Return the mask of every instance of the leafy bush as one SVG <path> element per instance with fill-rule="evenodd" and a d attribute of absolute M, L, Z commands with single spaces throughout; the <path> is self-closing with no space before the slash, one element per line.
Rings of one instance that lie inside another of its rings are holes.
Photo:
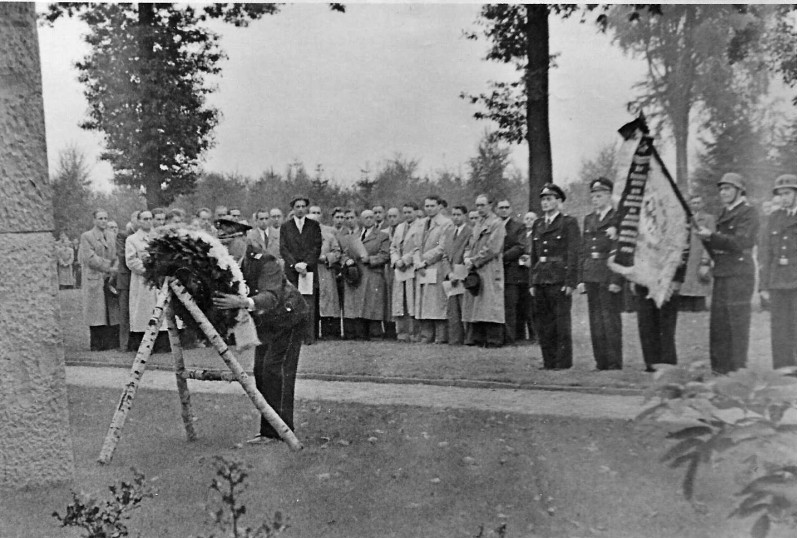
<path fill-rule="evenodd" d="M 132 482 L 122 481 L 115 485 L 108 486 L 113 498 L 106 500 L 99 500 L 87 494 L 72 492 L 73 500 L 67 507 L 66 512 L 63 517 L 55 511 L 52 515 L 65 527 L 79 527 L 85 529 L 87 538 L 116 538 L 128 536 L 126 521 L 130 516 L 130 512 L 139 506 L 143 500 L 153 496 L 154 492 L 144 483 L 146 477 L 134 468 L 132 470 L 134 477 Z"/>
<path fill-rule="evenodd" d="M 667 435 L 676 443 L 660 458 L 672 468 L 686 467 L 682 488 L 686 499 L 693 500 L 696 477 L 700 466 L 717 462 L 724 458 L 731 458 L 743 464 L 740 478 L 748 483 L 736 494 L 741 500 L 728 517 L 746 518 L 757 516 L 750 531 L 754 538 L 765 538 L 773 524 L 797 526 L 797 426 L 794 422 L 797 415 L 797 381 L 795 368 L 774 371 L 740 370 L 726 376 L 712 377 L 705 363 L 694 363 L 687 366 L 660 368 L 646 394 L 646 403 L 658 399 L 656 404 L 646 408 L 636 420 L 671 418 L 686 420 L 691 424 Z"/>
<path fill-rule="evenodd" d="M 240 497 L 245 490 L 249 466 L 234 460 L 229 460 L 221 456 L 215 456 L 213 462 L 216 472 L 216 477 L 211 481 L 210 490 L 216 493 L 218 500 L 217 505 L 209 510 L 213 523 L 222 534 L 211 534 L 207 538 L 227 537 L 236 538 L 271 538 L 285 531 L 289 527 L 278 510 L 270 521 L 263 521 L 257 528 L 243 527 L 241 520 L 246 512 L 246 506 L 240 502 Z"/>

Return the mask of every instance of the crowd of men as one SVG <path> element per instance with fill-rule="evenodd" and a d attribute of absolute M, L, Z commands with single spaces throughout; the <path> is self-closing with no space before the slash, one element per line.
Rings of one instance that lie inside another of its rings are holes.
<path fill-rule="evenodd" d="M 108 216 L 102 209 L 94 212 L 94 227 L 81 237 L 79 259 L 83 266 L 86 319 L 91 329 L 91 349 L 136 349 L 155 301 L 155 292 L 142 281 L 148 239 L 155 228 L 168 224 L 191 226 L 216 235 L 215 225 L 222 217 L 245 224 L 247 244 L 276 258 L 290 281 L 302 292 L 310 308 L 310 320 L 303 341 L 310 345 L 318 339 L 368 340 L 378 338 L 417 343 L 498 347 L 539 341 L 545 369 L 566 369 L 572 367 L 572 293 L 586 293 L 594 358 L 597 371 L 623 368 L 621 313 L 629 308 L 628 296 L 633 297 L 646 371 L 655 371 L 655 364 L 677 364 L 675 334 L 678 311 L 705 311 L 707 296 L 711 296 L 710 355 L 713 371 L 724 374 L 747 365 L 751 304 L 758 266 L 760 296 L 771 303 L 774 366 L 795 365 L 797 334 L 797 176 L 779 176 L 773 190 L 781 206 L 769 216 L 765 234 L 760 234 L 758 214 L 747 200 L 744 179 L 738 174 L 725 174 L 717 183 L 723 211 L 716 219 L 704 213 L 702 197 L 691 196 L 691 243 L 675 276 L 668 302 L 657 306 L 645 288 L 627 282 L 609 267 L 617 242 L 618 215 L 613 205 L 613 182 L 601 176 L 590 183 L 592 210 L 581 223 L 564 212 L 565 192 L 555 184 L 546 184 L 540 193 L 542 216 L 528 211 L 521 220 L 515 216 L 511 202 L 478 195 L 471 209 L 464 205 L 450 206 L 437 195 L 389 209 L 381 205 L 359 211 L 337 207 L 326 212 L 301 195 L 293 199 L 285 219 L 280 208 L 258 209 L 249 220 L 233 207 L 199 208 L 189 223 L 184 211 L 157 209 L 135 212 L 124 230 L 115 235 L 106 232 Z M 754 260 L 753 248 L 761 236 L 758 260 Z"/>

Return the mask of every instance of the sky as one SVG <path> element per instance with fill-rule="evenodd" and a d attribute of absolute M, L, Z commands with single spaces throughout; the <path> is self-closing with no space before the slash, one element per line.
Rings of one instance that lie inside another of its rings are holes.
<path fill-rule="evenodd" d="M 279 13 L 240 29 L 214 21 L 210 28 L 222 35 L 221 45 L 229 57 L 222 64 L 222 75 L 212 80 L 218 89 L 208 100 L 223 113 L 215 133 L 216 145 L 206 155 L 203 167 L 208 171 L 236 173 L 255 178 L 269 168 L 282 173 L 291 162 L 301 161 L 310 172 L 320 163 L 326 177 L 345 185 L 361 178 L 363 168 L 377 169 L 381 163 L 399 154 L 419 161 L 419 172 L 433 175 L 442 169 L 467 174 L 467 164 L 491 122 L 473 119 L 476 107 L 459 98 L 460 92 L 475 93 L 486 90 L 488 80 L 513 80 L 517 75 L 512 67 L 483 60 L 488 42 L 464 39 L 463 31 L 473 31 L 479 8 L 478 4 L 347 4 L 345 14 L 330 11 L 324 4 L 286 4 Z M 550 118 L 555 182 L 565 183 L 577 177 L 583 159 L 596 156 L 601 147 L 617 141 L 616 129 L 631 119 L 625 105 L 634 96 L 632 85 L 644 75 L 645 63 L 628 58 L 591 24 L 551 17 L 551 52 L 557 55 L 557 67 L 550 72 Z M 106 190 L 111 187 L 111 166 L 97 160 L 102 148 L 102 136 L 78 128 L 88 109 L 74 65 L 89 49 L 80 38 L 88 29 L 76 20 L 59 20 L 54 27 L 39 27 L 49 164 L 53 171 L 60 151 L 74 145 L 88 156 L 94 187 Z M 512 165 L 526 176 L 527 148 L 523 145 L 513 147 Z"/>

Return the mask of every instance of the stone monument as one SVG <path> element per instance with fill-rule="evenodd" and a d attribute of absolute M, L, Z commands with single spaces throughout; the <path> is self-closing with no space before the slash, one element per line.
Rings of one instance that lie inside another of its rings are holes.
<path fill-rule="evenodd" d="M 48 174 L 41 73 L 34 3 L 0 3 L 0 488 L 11 488 L 42 485 L 72 479 L 74 468 L 68 414 L 63 344 L 59 326 L 56 266 L 54 251 L 52 195 Z"/>

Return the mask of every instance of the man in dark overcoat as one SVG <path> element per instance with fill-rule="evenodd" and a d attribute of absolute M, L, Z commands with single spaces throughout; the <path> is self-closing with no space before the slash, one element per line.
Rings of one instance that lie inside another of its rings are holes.
<path fill-rule="evenodd" d="M 710 333 L 710 355 L 712 370 L 721 375 L 746 367 L 748 350 L 751 315 L 751 301 L 755 286 L 755 262 L 752 254 L 759 232 L 759 223 L 757 211 L 746 200 L 744 179 L 737 173 L 726 173 L 718 183 L 720 198 L 724 207 L 717 220 L 715 232 L 704 226 L 697 226 L 697 232 L 713 260 L 713 273 L 714 281 L 711 304 Z"/>
<path fill-rule="evenodd" d="M 284 223 L 280 229 L 280 255 L 284 261 L 284 268 L 287 278 L 294 286 L 298 287 L 299 275 L 313 274 L 312 293 L 304 297 L 310 307 L 310 320 L 314 319 L 318 303 L 319 289 L 317 270 L 318 259 L 321 253 L 323 240 L 320 224 L 306 217 L 309 204 L 309 198 L 299 196 L 290 201 L 294 216 Z M 316 328 L 310 324 L 305 340 L 307 344 L 315 343 Z"/>
<path fill-rule="evenodd" d="M 577 285 L 579 263 L 580 231 L 575 218 L 561 213 L 560 208 L 566 197 L 561 188 L 549 182 L 543 186 L 540 194 L 543 216 L 534 223 L 532 238 L 530 281 L 530 292 L 533 298 L 535 329 L 543 353 L 543 369 L 566 369 L 572 367 L 572 349 L 571 316 L 572 293 Z"/>
<path fill-rule="evenodd" d="M 600 177 L 590 182 L 590 196 L 594 211 L 584 217 L 579 269 L 578 286 L 579 293 L 587 293 L 590 330 L 594 358 L 597 370 L 622 369 L 622 320 L 621 322 L 623 277 L 609 269 L 607 262 L 616 245 L 616 212 L 612 205 L 613 182 L 605 177 Z"/>
<path fill-rule="evenodd" d="M 763 242 L 759 247 L 760 269 L 760 293 L 762 301 L 770 304 L 771 339 L 773 367 L 778 368 L 797 365 L 797 175 L 787 174 L 776 178 L 773 193 L 781 199 L 781 207 L 770 214 Z"/>
<path fill-rule="evenodd" d="M 261 344 L 255 348 L 254 365 L 254 376 L 257 389 L 290 429 L 294 431 L 294 396 L 296 375 L 302 342 L 309 320 L 309 307 L 301 294 L 287 279 L 277 259 L 257 246 L 243 240 L 243 235 L 252 228 L 245 224 L 237 222 L 230 217 L 223 216 L 215 221 L 221 242 L 226 245 L 236 260 L 240 259 L 241 270 L 249 290 L 248 298 L 229 294 L 218 294 L 213 300 L 215 309 L 247 309 L 253 317 Z M 267 420 L 261 416 L 259 434 L 246 442 L 250 444 L 266 444 L 280 439 L 279 435 Z"/>
<path fill-rule="evenodd" d="M 518 311 L 524 306 L 520 295 L 526 295 L 528 286 L 528 271 L 525 265 L 521 265 L 521 258 L 525 252 L 524 237 L 525 226 L 517 219 L 512 216 L 512 208 L 508 199 L 498 201 L 496 208 L 496 213 L 503 222 L 506 230 L 503 248 L 504 282 L 504 297 L 505 319 L 504 344 L 514 344 L 517 335 Z"/>
<path fill-rule="evenodd" d="M 119 348 L 122 352 L 127 350 L 130 330 L 129 301 L 129 292 L 131 276 L 131 272 L 126 263 L 125 256 L 125 243 L 127 238 L 137 230 L 139 211 L 135 211 L 131 214 L 129 223 L 116 236 L 116 250 L 118 261 L 118 272 L 116 280 L 116 286 L 119 293 Z"/>

